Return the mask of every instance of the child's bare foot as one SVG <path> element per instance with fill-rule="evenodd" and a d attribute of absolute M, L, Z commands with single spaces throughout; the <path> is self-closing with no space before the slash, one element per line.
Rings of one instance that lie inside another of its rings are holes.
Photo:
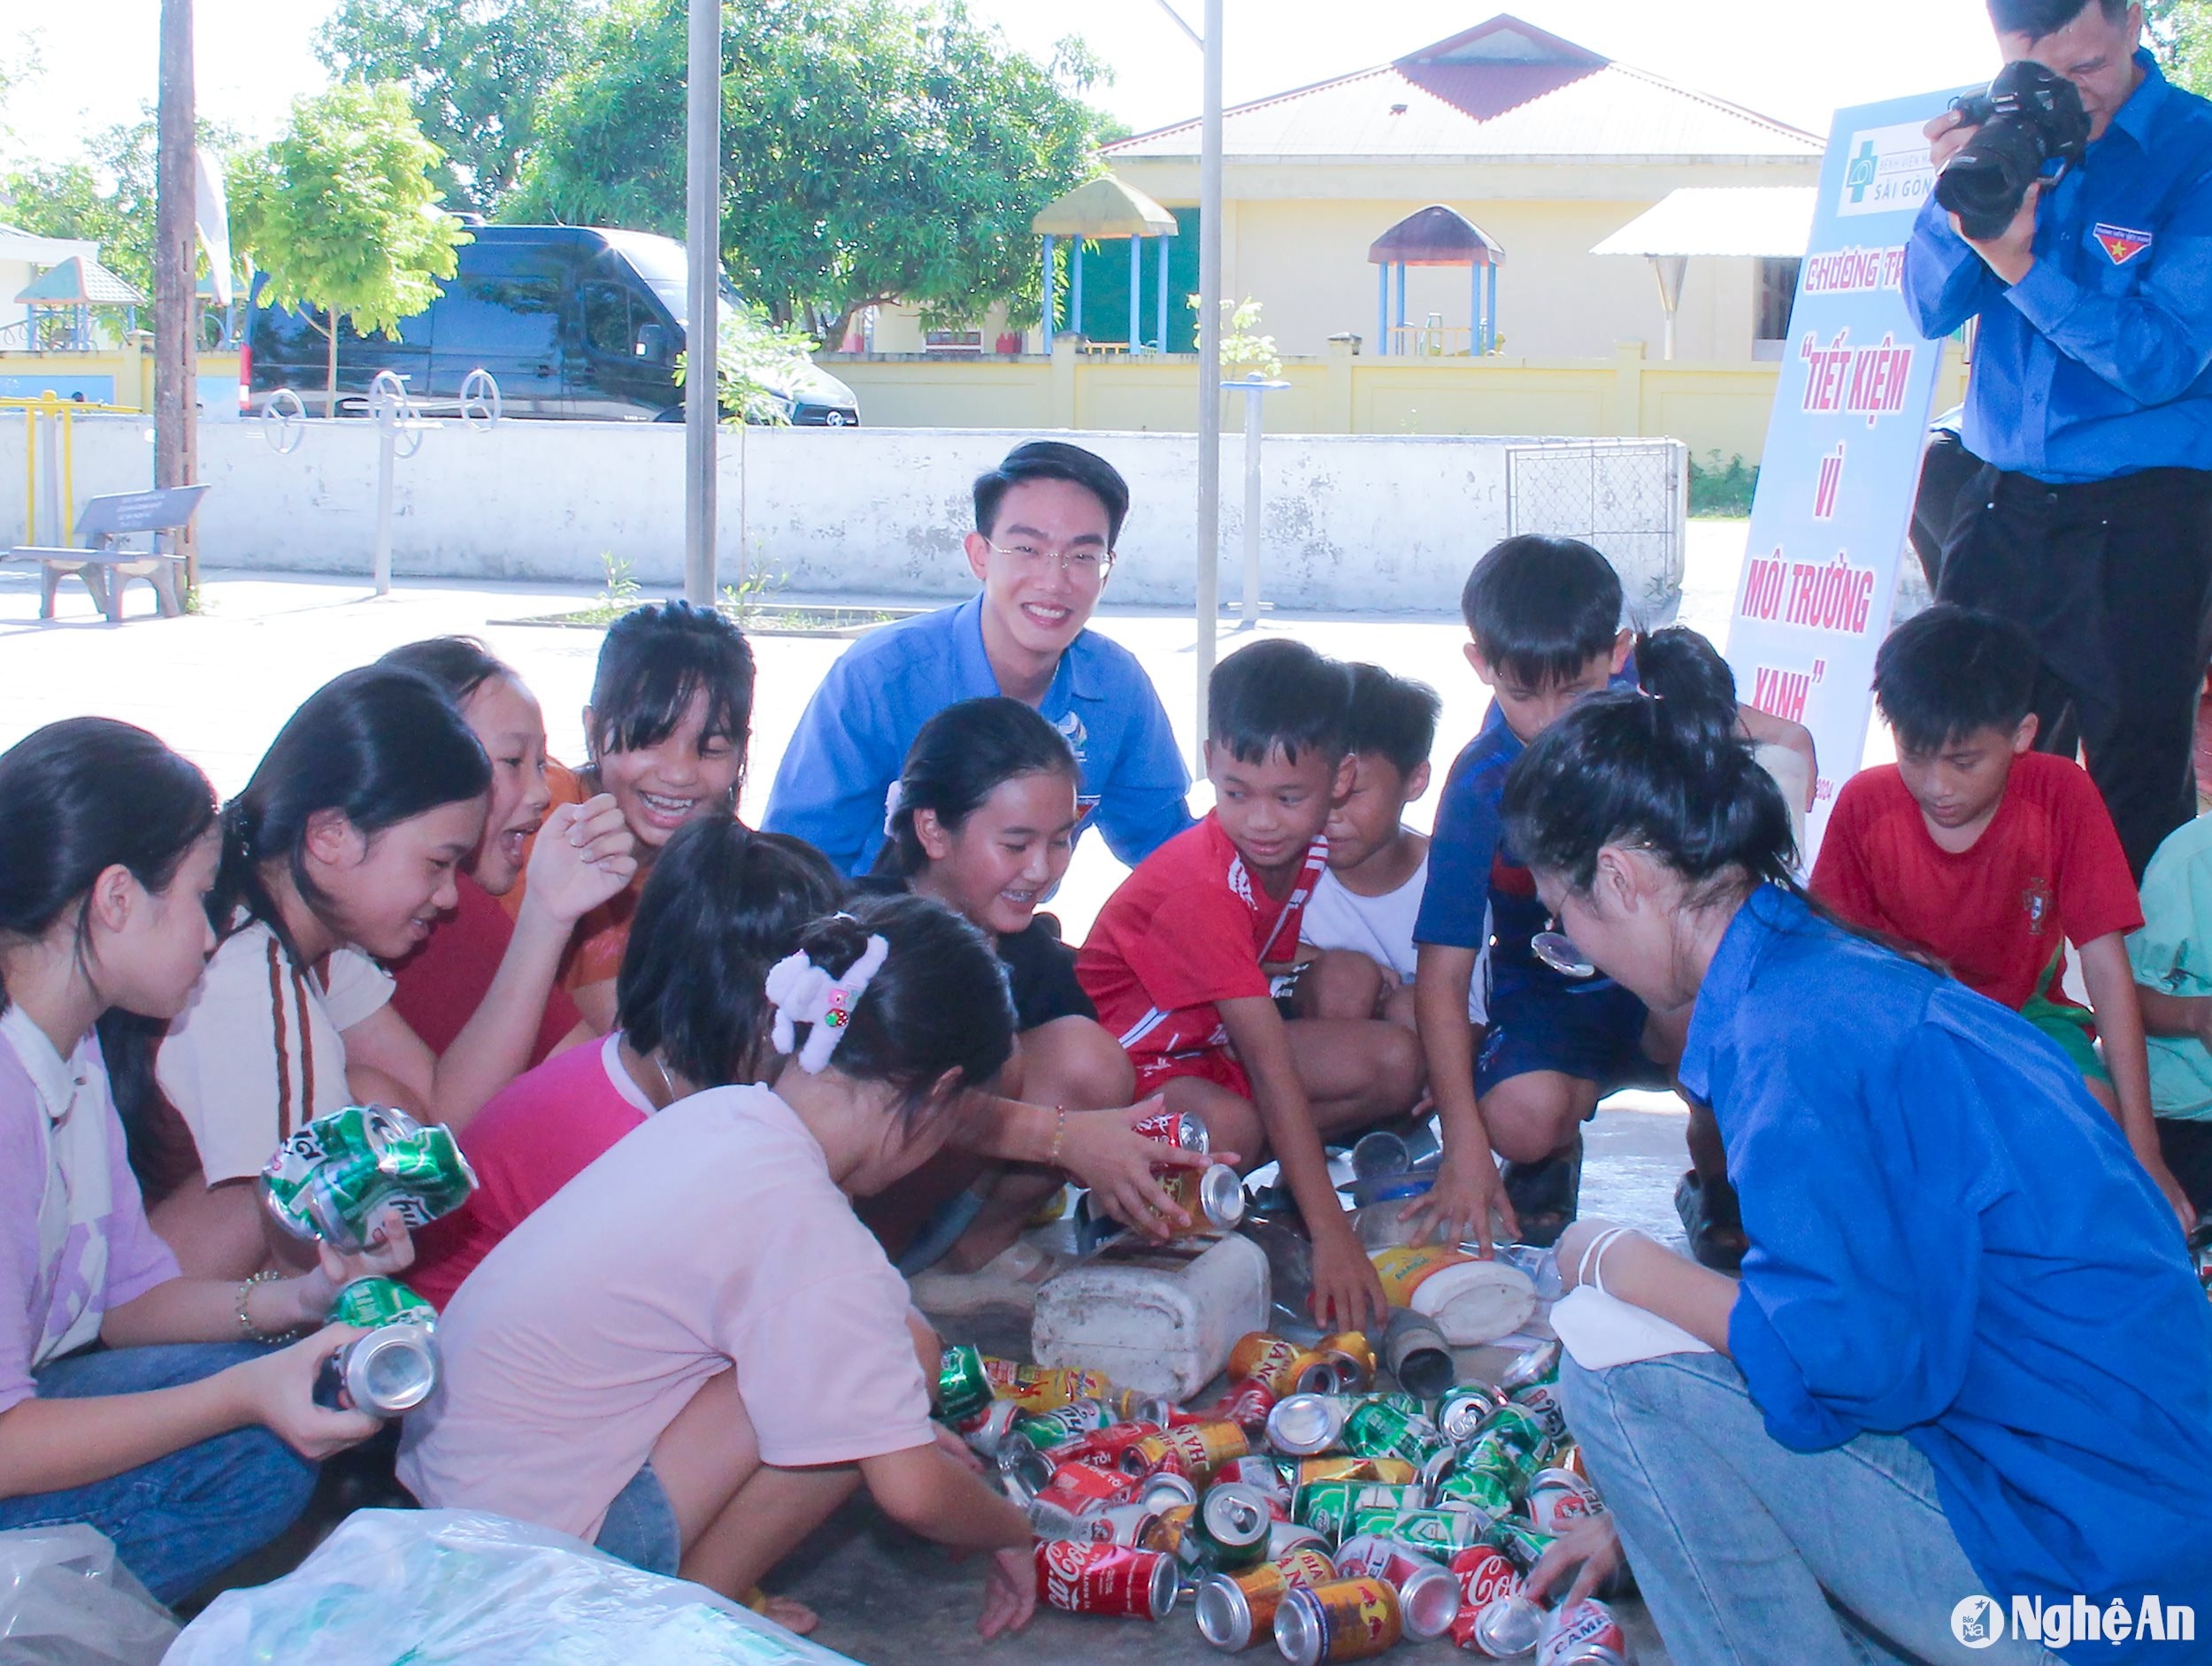
<path fill-rule="evenodd" d="M 804 1604 L 788 1597 L 757 1594 L 752 1606 L 764 1616 L 796 1635 L 805 1636 L 818 1628 L 818 1614 Z"/>

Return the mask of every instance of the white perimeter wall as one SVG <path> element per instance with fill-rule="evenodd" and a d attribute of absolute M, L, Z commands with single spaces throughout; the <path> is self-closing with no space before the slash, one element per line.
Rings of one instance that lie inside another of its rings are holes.
<path fill-rule="evenodd" d="M 396 463 L 393 544 L 396 575 L 597 582 L 604 554 L 624 559 L 650 590 L 681 584 L 683 430 L 673 425 L 512 421 L 488 432 L 450 424 L 426 434 L 419 454 Z M 791 592 L 822 598 L 961 598 L 973 589 L 960 544 L 972 522 L 970 481 L 1033 432 L 860 428 L 725 430 L 719 472 L 720 571 L 726 584 L 746 565 L 784 576 Z M 1265 596 L 1285 607 L 1362 612 L 1451 612 L 1471 563 L 1507 530 L 1506 439 L 1284 435 L 1263 444 Z M 213 566 L 369 573 L 373 551 L 379 435 L 366 421 L 306 422 L 296 450 L 280 456 L 257 422 L 201 426 L 201 477 L 212 486 L 198 518 L 202 557 Z M 1191 435 L 1104 433 L 1072 436 L 1111 460 L 1131 481 L 1133 504 L 1110 595 L 1127 604 L 1188 605 L 1193 595 L 1196 448 Z M 145 418 L 80 418 L 73 441 L 74 502 L 96 492 L 142 489 L 150 483 L 150 425 Z M 24 418 L 0 412 L 0 548 L 25 535 Z M 1242 441 L 1233 434 L 1224 441 L 1223 597 L 1241 595 Z M 52 534 L 42 501 L 40 535 Z"/>

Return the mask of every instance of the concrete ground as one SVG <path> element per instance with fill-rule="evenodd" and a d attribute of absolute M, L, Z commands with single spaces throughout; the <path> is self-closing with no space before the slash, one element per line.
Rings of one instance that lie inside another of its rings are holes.
<path fill-rule="evenodd" d="M 237 791 L 288 712 L 326 679 L 402 642 L 454 631 L 477 634 L 519 672 L 542 700 L 556 756 L 581 757 L 580 721 L 601 633 L 524 626 L 514 621 L 585 607 L 593 598 L 582 588 L 408 582 L 380 600 L 353 580 L 211 570 L 204 584 L 204 611 L 184 620 L 153 620 L 143 586 L 131 596 L 132 621 L 119 628 L 103 623 L 83 592 L 64 593 L 59 620 L 39 622 L 35 572 L 0 565 L 0 748 L 58 717 L 99 712 L 146 726 L 201 764 L 224 795 Z M 825 1613 L 821 1641 L 872 1666 L 948 1660 L 970 1649 L 980 1578 L 855 1509 L 832 1523 L 777 1583 Z M 1682 1109 L 1671 1094 L 1641 1094 L 1610 1101 L 1591 1128 L 1583 1207 L 1679 1240 L 1670 1196 L 1683 1164 Z M 1329 654 L 1375 661 L 1433 685 L 1444 697 L 1439 764 L 1476 730 L 1486 700 L 1460 653 L 1465 636 L 1448 597 L 1434 616 L 1415 619 L 1268 615 L 1260 633 L 1292 632 Z M 754 642 L 760 670 L 745 815 L 756 818 L 806 698 L 846 641 L 760 634 Z M 1041 1663 L 1211 1659 L 1182 1610 L 1161 1628 L 1045 1614 L 1022 1640 L 991 1652 Z M 1135 651 L 1152 677 L 1186 747 L 1191 742 L 1195 635 L 1189 616 L 1107 610 L 1096 627 Z M 1680 620 L 1723 639 L 1746 531 L 1741 522 L 1694 522 Z M 1056 906 L 1078 940 L 1123 871 L 1097 839 L 1085 841 Z M 1626 1605 L 1645 1662 L 1666 1661 L 1640 1604 Z M 1231 652 L 1253 633 L 1224 628 L 1219 651 Z M 1876 728 L 1869 757 L 1887 756 L 1886 733 Z M 1420 802 L 1409 817 L 1425 827 L 1432 803 Z"/>

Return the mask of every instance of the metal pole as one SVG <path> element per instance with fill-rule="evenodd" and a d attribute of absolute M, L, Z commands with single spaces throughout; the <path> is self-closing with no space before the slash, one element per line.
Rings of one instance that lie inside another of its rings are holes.
<path fill-rule="evenodd" d="M 1256 626 L 1259 618 L 1262 584 L 1261 551 L 1262 487 L 1261 457 L 1264 395 L 1256 387 L 1244 394 L 1244 527 L 1242 625 Z"/>
<path fill-rule="evenodd" d="M 685 484 L 685 598 L 697 605 L 711 605 L 716 595 L 717 446 L 718 417 L 718 301 L 721 166 L 720 163 L 721 0 L 688 0 L 687 222 L 687 274 Z"/>
<path fill-rule="evenodd" d="M 1389 280 L 1390 268 L 1387 262 L 1379 265 L 1378 352 L 1379 356 L 1387 356 L 1393 351 L 1389 324 Z"/>
<path fill-rule="evenodd" d="M 1056 269 L 1056 238 L 1048 234 L 1043 243 L 1042 318 L 1041 335 L 1041 351 L 1049 355 L 1056 331 L 1056 298 L 1055 288 Z"/>
<path fill-rule="evenodd" d="M 1142 238 L 1133 235 L 1130 240 L 1129 281 L 1129 321 L 1128 342 L 1130 351 L 1133 354 L 1141 347 L 1141 309 L 1142 273 L 1141 262 Z"/>
<path fill-rule="evenodd" d="M 1494 261 L 1488 269 L 1487 286 L 1487 303 L 1486 312 L 1486 353 L 1495 351 L 1497 344 L 1499 319 L 1498 310 L 1499 274 L 1497 266 Z"/>
<path fill-rule="evenodd" d="M 1080 335 L 1085 329 L 1084 266 L 1085 239 L 1078 235 L 1071 240 L 1071 313 L 1070 326 Z"/>
<path fill-rule="evenodd" d="M 404 410 L 387 411 L 380 419 L 379 474 L 375 533 L 373 549 L 373 592 L 380 597 L 390 595 L 392 557 L 392 520 L 394 510 L 394 482 L 398 422 L 406 418 Z"/>
<path fill-rule="evenodd" d="M 1195 748 L 1201 766 L 1210 728 L 1209 685 L 1215 662 L 1218 618 L 1221 402 L 1221 303 L 1223 286 L 1224 0 L 1205 0 L 1200 250 L 1195 645 Z"/>
<path fill-rule="evenodd" d="M 1158 349 L 1163 355 L 1169 351 L 1168 339 L 1170 273 L 1170 237 L 1159 238 L 1157 313 Z"/>
<path fill-rule="evenodd" d="M 1402 332 L 1408 324 L 1408 265 L 1401 261 L 1396 267 L 1395 295 L 1395 324 Z"/>
<path fill-rule="evenodd" d="M 159 21 L 159 68 L 155 246 L 155 485 L 165 488 L 190 483 L 195 448 L 194 262 L 196 102 L 192 0 L 163 0 Z M 197 583 L 196 542 L 188 528 L 182 535 L 188 587 Z"/>

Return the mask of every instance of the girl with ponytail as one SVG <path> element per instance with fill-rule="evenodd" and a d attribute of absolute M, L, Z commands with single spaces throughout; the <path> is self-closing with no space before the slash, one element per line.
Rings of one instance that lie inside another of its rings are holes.
<path fill-rule="evenodd" d="M 977 928 L 933 900 L 900 896 L 867 898 L 803 930 L 795 951 L 764 971 L 773 1084 L 717 1086 L 680 1100 L 626 1134 L 495 1247 L 457 1291 L 439 1322 L 446 1371 L 437 1393 L 405 1423 L 398 1474 L 426 1507 L 487 1509 L 580 1536 L 611 1555 L 735 1595 L 748 1591 L 852 1492 L 864 1485 L 892 1519 L 940 1545 L 989 1552 L 981 1630 L 987 1638 L 1026 1622 L 1038 1592 L 1028 1521 L 930 1419 L 940 1355 L 880 1247 L 852 1213 L 850 1200 L 894 1184 L 942 1148 L 1012 1053 L 1015 1019 L 997 957 Z"/>
<path fill-rule="evenodd" d="M 1163 1148 L 1132 1129 L 1156 1103 L 1131 1111 L 1134 1073 L 1117 1039 L 1099 1024 L 1055 917 L 1041 910 L 1065 873 L 1080 818 L 1079 770 L 1066 739 L 1034 709 L 1018 700 L 994 695 L 956 702 L 924 724 L 888 795 L 885 843 L 863 891 L 929 895 L 964 917 L 993 943 L 1007 973 L 1018 1028 L 1014 1055 L 995 1086 L 1001 1097 L 943 1158 L 863 1210 L 932 1312 L 946 1314 L 995 1303 L 1025 1303 L 1056 1265 L 1052 1256 L 1018 1238 L 1023 1225 L 1064 1185 L 1063 1170 L 1093 1190 L 1102 1209 L 1156 1232 L 1173 1207 L 1152 1173 Z"/>
<path fill-rule="evenodd" d="M 236 1281 L 188 1278 L 146 1222 L 94 1023 L 109 1010 L 163 1023 L 188 1003 L 215 941 L 201 904 L 214 881 L 220 848 L 211 789 L 199 771 L 142 729 L 88 717 L 49 725 L 0 755 L 0 1531 L 84 1522 L 109 1536 L 127 1568 L 162 1601 L 172 1602 L 284 1531 L 309 1501 L 319 1460 L 375 1432 L 372 1417 L 315 1405 L 311 1386 L 325 1359 L 357 1332 L 335 1325 L 285 1348 L 269 1345 L 322 1322 L 338 1289 L 356 1276 L 401 1271 L 411 1254 L 404 1228 L 388 1216 L 376 1249 L 349 1258 L 325 1248 L 316 1268 L 291 1278 Z"/>
<path fill-rule="evenodd" d="M 189 1132 L 192 1149 L 150 1216 L 188 1272 L 239 1278 L 269 1263 L 274 1251 L 256 1178 L 280 1141 L 311 1118 L 357 1101 L 387 1103 L 458 1129 L 526 1063 L 560 956 L 578 917 L 624 886 L 634 866 L 614 806 L 565 806 L 549 816 L 531 856 L 531 887 L 493 987 L 443 1056 L 434 1054 L 389 1005 L 393 980 L 377 962 L 403 958 L 457 902 L 457 872 L 480 844 L 492 775 L 483 748 L 442 689 L 417 672 L 380 664 L 343 673 L 310 697 L 284 725 L 242 793 L 224 809 L 222 862 L 206 909 L 219 941 L 199 990 L 171 1023 L 154 1058 L 154 1086 Z"/>
<path fill-rule="evenodd" d="M 1578 1222 L 1559 1240 L 1565 1409 L 1655 1619 L 1677 1658 L 1838 1666 L 1863 1658 L 1866 1636 L 1911 1659 L 1952 1659 L 1962 1614 L 2001 1634 L 2014 1599 L 2073 1606 L 2212 1605 L 2212 1531 L 2201 1502 L 2212 1472 L 2212 1321 L 2170 1211 L 2070 1063 L 2017 1015 L 1830 920 L 1796 887 L 1788 808 L 1712 681 L 1671 678 L 1665 649 L 1641 662 L 1647 691 L 1591 697 L 1532 743 L 1504 785 L 1507 834 L 1582 954 L 1659 1012 L 1689 1012 L 1679 1084 L 1713 1114 L 1748 1240 L 1740 1283 L 1604 1221 Z M 2013 1643 L 1987 1659 L 2046 1660 L 2039 1645 Z"/>

